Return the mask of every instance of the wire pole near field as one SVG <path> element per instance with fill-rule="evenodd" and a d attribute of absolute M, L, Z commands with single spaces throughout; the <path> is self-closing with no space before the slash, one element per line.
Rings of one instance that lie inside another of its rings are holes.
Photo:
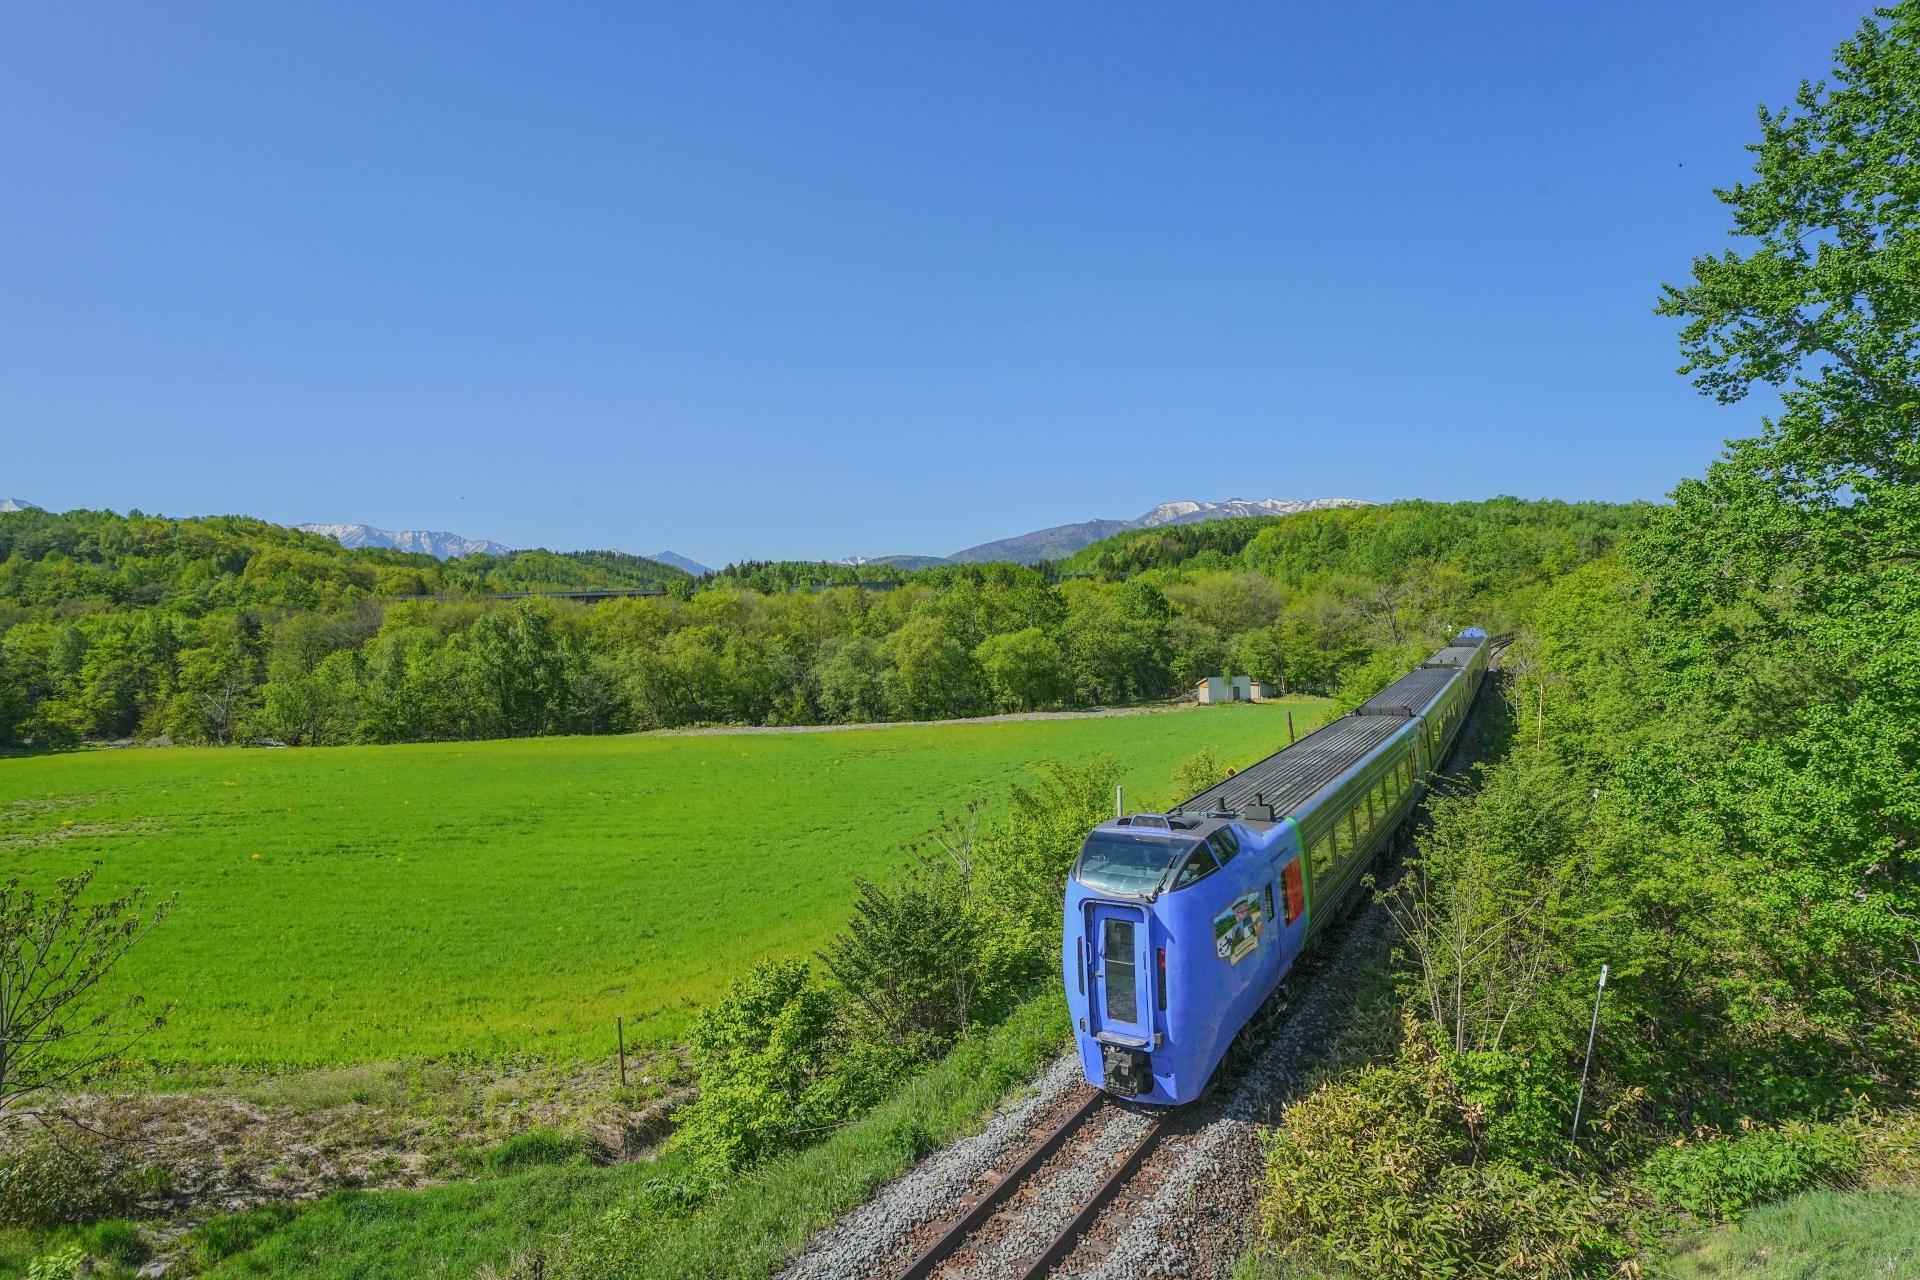
<path fill-rule="evenodd" d="M 1600 972 L 1586 1052 L 1576 1105 L 1576 1110 L 1570 1132 L 1570 1140 L 1576 1139 L 1584 1101 L 1584 1089 L 1587 1082 L 1595 1036 L 1597 1032 L 1597 1022 L 1601 998 L 1608 976 L 1608 965 L 1603 963 Z"/>
<path fill-rule="evenodd" d="M 616 1015 L 616 1028 L 618 1048 L 620 1078 L 622 1087 L 627 1087 L 628 1079 L 624 1050 L 624 1040 L 623 1017 Z"/>
<path fill-rule="evenodd" d="M 1116 818 L 1124 816 L 1124 789 L 1120 786 L 1116 786 Z"/>

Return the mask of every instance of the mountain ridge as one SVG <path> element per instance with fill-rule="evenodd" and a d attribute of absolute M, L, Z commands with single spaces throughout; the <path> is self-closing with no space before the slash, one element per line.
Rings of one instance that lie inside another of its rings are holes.
<path fill-rule="evenodd" d="M 310 522 L 291 526 L 299 530 L 328 536 L 347 548 L 372 547 L 432 555 L 439 559 L 454 559 L 477 554 L 504 555 L 514 549 L 489 539 L 474 539 L 446 531 L 410 530 L 395 531 L 357 522 L 347 523 Z"/>
<path fill-rule="evenodd" d="M 1271 498 L 1252 500 L 1235 498 L 1216 503 L 1183 500 L 1161 503 L 1133 520 L 1096 519 L 1052 527 L 980 544 L 953 553 L 948 559 L 958 563 L 982 563 L 1001 560 L 1027 564 L 1063 558 L 1093 543 L 1123 532 L 1174 524 L 1199 523 L 1219 519 L 1288 514 L 1336 507 L 1373 505 L 1366 500 L 1330 497 L 1305 500 Z"/>

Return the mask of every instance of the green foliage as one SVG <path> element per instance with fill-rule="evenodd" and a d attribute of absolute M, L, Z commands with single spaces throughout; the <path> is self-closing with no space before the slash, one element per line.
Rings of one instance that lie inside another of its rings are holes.
<path fill-rule="evenodd" d="M 979 889 L 975 900 L 991 915 L 982 931 L 981 954 L 989 988 L 1005 993 L 1019 993 L 1056 971 L 1061 886 L 1089 829 L 1111 816 L 1114 788 L 1122 776 L 1112 757 L 1098 756 L 1078 766 L 1051 760 L 1034 769 L 1031 781 L 1012 785 L 1006 816 L 988 823 L 975 843 Z"/>
<path fill-rule="evenodd" d="M 132 1222 L 120 1219 L 109 1219 L 88 1224 L 80 1233 L 80 1242 L 89 1257 L 131 1267 L 144 1262 L 152 1252 L 139 1230 Z"/>
<path fill-rule="evenodd" d="M 1177 798 L 1184 799 L 1205 791 L 1225 780 L 1233 771 L 1209 746 L 1203 748 L 1186 758 L 1174 772 L 1172 781 L 1174 794 Z"/>
<path fill-rule="evenodd" d="M 78 1140 L 59 1142 L 45 1136 L 17 1145 L 0 1157 L 0 1225 L 39 1228 L 86 1222 L 112 1214 L 126 1203 L 126 1193 L 113 1168 L 94 1143 Z"/>
<path fill-rule="evenodd" d="M 1859 1167 L 1861 1154 L 1858 1138 L 1841 1126 L 1791 1123 L 1776 1129 L 1758 1129 L 1692 1141 L 1680 1140 L 1658 1149 L 1642 1163 L 1636 1176 L 1640 1185 L 1664 1202 L 1705 1222 L 1737 1221 L 1750 1207 L 1813 1187 L 1844 1181 Z"/>
<path fill-rule="evenodd" d="M 677 1114 L 680 1126 L 671 1143 L 703 1166 L 726 1171 L 755 1162 L 805 1136 L 821 1132 L 876 1101 L 883 1091 L 884 1074 L 858 1052 L 846 1052 L 836 999 L 802 959 L 765 960 L 731 984 L 723 997 L 696 1018 L 687 1041 L 700 1087 L 697 1100 Z"/>
<path fill-rule="evenodd" d="M 942 1051 L 972 1024 L 980 991 L 983 917 L 975 898 L 972 835 L 977 811 L 958 822 L 949 821 L 910 850 L 913 860 L 882 884 L 862 876 L 856 880 L 858 894 L 848 923 L 819 955 L 825 969 L 838 984 L 852 1008 L 868 1019 L 878 1040 L 930 1055 Z"/>
<path fill-rule="evenodd" d="M 698 584 L 673 570 L 618 553 L 531 551 L 450 561 L 339 546 L 326 539 L 235 517 L 181 522 L 99 513 L 0 513 L 0 738 L 51 748 L 104 739 L 317 745 L 646 730 L 710 723 L 773 725 L 925 719 L 1127 703 L 1171 696 L 1229 665 L 1292 689 L 1320 693 L 1378 649 L 1413 650 L 1469 620 L 1497 626 L 1516 599 L 1610 546 L 1639 510 L 1501 501 L 1484 504 L 1410 504 L 1289 516 L 1311 528 L 1254 519 L 1157 531 L 1152 567 L 1062 579 L 1016 565 L 897 567 L 787 564 L 735 566 Z M 595 604 L 486 598 L 500 591 L 665 585 L 665 594 Z M 1221 554 L 1225 541 L 1246 549 L 1239 560 Z"/>
<path fill-rule="evenodd" d="M 1268 1178 L 1261 1228 L 1272 1249 L 1298 1262 L 1330 1264 L 1372 1277 L 1454 1276 L 1549 1277 L 1595 1274 L 1632 1255 L 1638 1228 L 1631 1210 L 1591 1179 L 1562 1176 L 1496 1149 L 1488 1142 L 1487 1109 L 1463 1091 L 1446 1058 L 1410 1023 L 1396 1057 L 1325 1084 L 1288 1109 L 1267 1143 Z"/>
<path fill-rule="evenodd" d="M 26 1280 L 70 1280 L 78 1273 L 85 1256 L 84 1250 L 79 1245 L 72 1245 L 34 1259 L 27 1268 Z"/>

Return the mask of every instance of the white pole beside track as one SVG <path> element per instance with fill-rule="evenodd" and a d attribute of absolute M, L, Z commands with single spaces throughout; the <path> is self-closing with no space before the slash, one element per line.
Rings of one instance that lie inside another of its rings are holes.
<path fill-rule="evenodd" d="M 1584 1089 L 1587 1082 L 1595 1036 L 1597 1032 L 1597 1022 L 1601 998 L 1608 976 L 1608 965 L 1603 963 L 1600 972 L 1586 1052 L 1577 1100 L 1575 1114 L 1570 1132 L 1570 1140 L 1576 1140 L 1584 1101 Z"/>

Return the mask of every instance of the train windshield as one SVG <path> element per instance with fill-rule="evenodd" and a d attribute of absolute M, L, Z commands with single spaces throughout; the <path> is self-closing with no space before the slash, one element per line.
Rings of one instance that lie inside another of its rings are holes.
<path fill-rule="evenodd" d="M 1155 892 L 1171 867 L 1193 845 L 1195 841 L 1096 832 L 1084 844 L 1074 875 L 1083 884 L 1098 891 L 1138 896 Z"/>

